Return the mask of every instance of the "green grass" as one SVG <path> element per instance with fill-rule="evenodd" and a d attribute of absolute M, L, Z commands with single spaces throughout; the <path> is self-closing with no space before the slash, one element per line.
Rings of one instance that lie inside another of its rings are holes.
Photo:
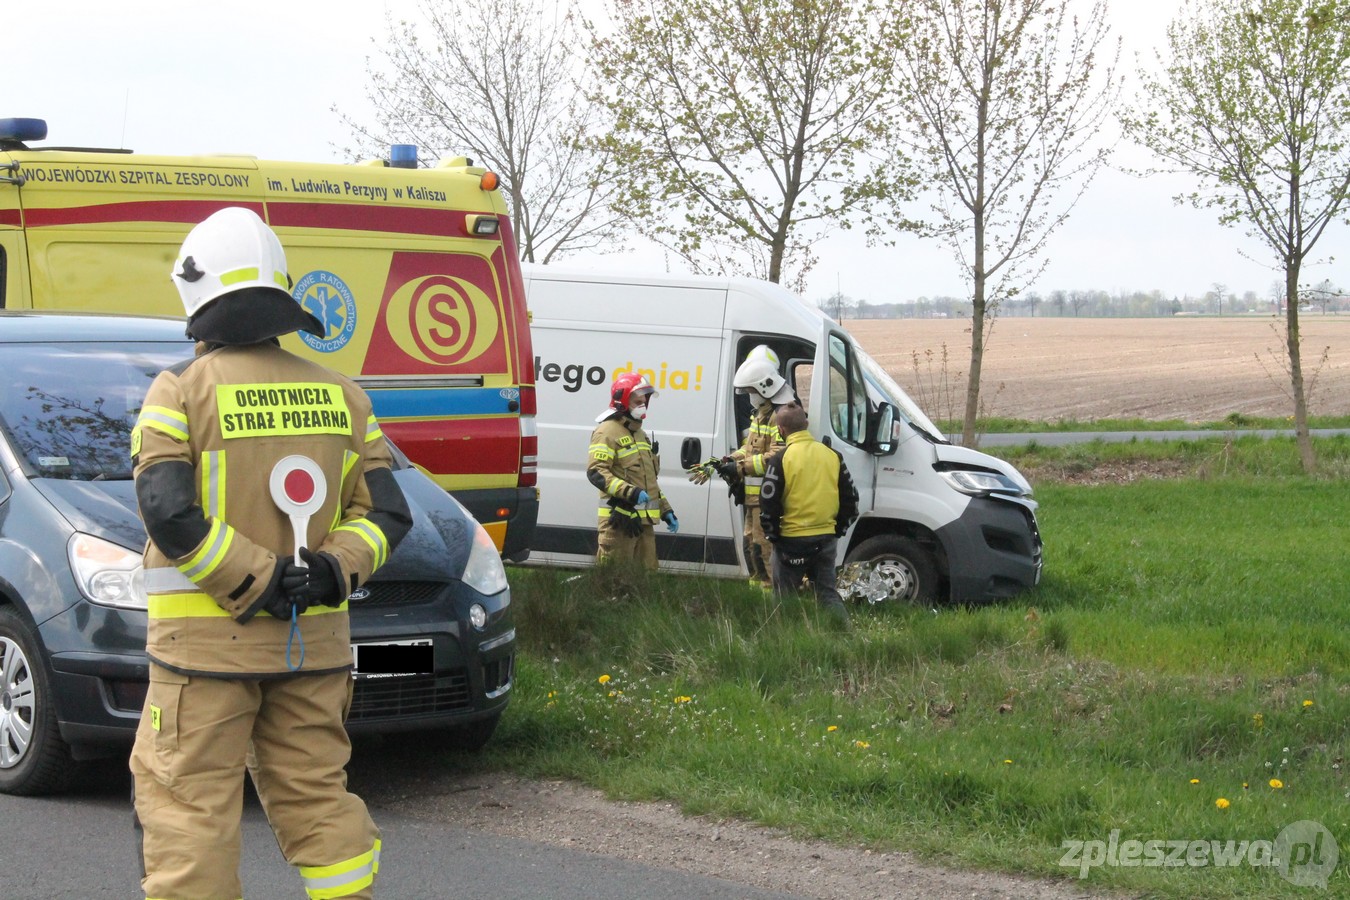
<path fill-rule="evenodd" d="M 1318 475 L 1208 476 L 1096 486 L 1038 485 L 1047 574 L 1039 589 L 1004 605 L 975 609 L 854 608 L 852 632 L 840 633 L 806 601 L 777 602 L 735 581 L 524 569 L 510 571 L 521 650 L 515 697 L 484 762 L 531 776 L 576 778 L 625 798 L 676 800 L 687 813 L 738 817 L 853 846 L 910 850 L 945 864 L 1077 879 L 1078 870 L 1059 866 L 1065 839 L 1118 840 L 1274 840 L 1284 826 L 1303 819 L 1321 822 L 1350 853 L 1350 785 L 1343 776 L 1350 708 L 1349 480 Z M 1168 897 L 1309 896 L 1271 868 L 1095 867 L 1084 884 Z M 1330 894 L 1350 897 L 1345 865 L 1332 878 Z M 1261 457 L 1266 450 L 1239 446 L 1234 457 Z M 1248 459 L 1238 471 L 1267 466 Z"/>

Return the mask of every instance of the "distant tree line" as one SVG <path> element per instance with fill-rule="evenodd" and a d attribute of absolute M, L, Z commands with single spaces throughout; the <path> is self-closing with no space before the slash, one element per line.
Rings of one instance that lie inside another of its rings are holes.
<path fill-rule="evenodd" d="M 1032 291 L 1004 300 L 998 310 L 999 317 L 1102 317 L 1125 318 L 1162 317 L 1186 315 L 1284 315 L 1283 284 L 1275 284 L 1265 296 L 1249 289 L 1240 294 L 1226 291 L 1220 286 L 1202 295 L 1169 296 L 1159 290 L 1110 293 L 1102 290 L 1055 290 L 1043 293 Z M 836 319 L 941 318 L 967 319 L 971 316 L 970 298 L 954 296 L 920 297 L 912 300 L 881 302 L 858 299 L 837 292 L 817 302 L 818 307 Z M 1350 314 L 1350 293 L 1327 281 L 1301 292 L 1300 311 L 1317 314 Z"/>

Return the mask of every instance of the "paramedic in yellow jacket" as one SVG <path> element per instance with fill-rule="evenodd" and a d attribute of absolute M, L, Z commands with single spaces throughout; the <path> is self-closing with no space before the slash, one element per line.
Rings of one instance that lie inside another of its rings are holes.
<path fill-rule="evenodd" d="M 657 394 L 645 376 L 630 372 L 619 375 L 612 384 L 610 406 L 597 417 L 598 425 L 591 436 L 587 478 L 600 492 L 597 561 L 628 562 L 653 570 L 658 567 L 654 531 L 656 519 L 664 521 L 672 534 L 678 532 L 678 519 L 658 486 L 659 458 L 642 427 L 650 401 Z"/>
<path fill-rule="evenodd" d="M 171 274 L 188 312 L 188 334 L 199 341 L 196 356 L 161 373 L 151 385 L 132 435 L 135 489 L 149 539 L 145 552 L 150 686 L 131 759 L 145 893 L 148 898 L 239 898 L 240 821 L 244 771 L 247 767 L 285 859 L 297 868 L 310 898 L 370 898 L 380 853 L 379 833 L 361 800 L 345 788 L 350 746 L 343 724 L 351 693 L 351 652 L 346 598 L 380 566 L 410 527 L 408 506 L 390 471 L 391 455 L 364 391 L 347 378 L 281 349 L 276 337 L 301 329 L 323 335 L 323 327 L 290 297 L 282 244 L 255 213 L 229 207 L 207 218 L 188 234 Z M 295 560 L 291 520 L 273 502 L 268 483 L 275 463 L 292 454 L 310 458 L 321 471 L 327 498 L 309 522 L 300 560 Z"/>

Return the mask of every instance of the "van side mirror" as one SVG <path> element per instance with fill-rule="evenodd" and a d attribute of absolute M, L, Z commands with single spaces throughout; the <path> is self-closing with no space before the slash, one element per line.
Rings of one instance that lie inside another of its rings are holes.
<path fill-rule="evenodd" d="M 686 437 L 682 443 L 680 456 L 681 466 L 687 470 L 697 465 L 702 461 L 701 440 L 695 437 Z"/>
<path fill-rule="evenodd" d="M 898 447 L 898 430 L 899 422 L 896 409 L 890 402 L 881 401 L 872 416 L 873 429 L 869 441 L 869 451 L 878 456 L 885 456 L 894 454 Z"/>

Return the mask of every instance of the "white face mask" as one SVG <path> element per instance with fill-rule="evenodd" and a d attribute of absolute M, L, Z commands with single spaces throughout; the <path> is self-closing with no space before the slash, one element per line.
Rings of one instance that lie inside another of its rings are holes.
<path fill-rule="evenodd" d="M 630 406 L 630 415 L 637 420 L 642 421 L 646 418 L 648 409 L 646 404 L 644 402 L 643 404 Z"/>

